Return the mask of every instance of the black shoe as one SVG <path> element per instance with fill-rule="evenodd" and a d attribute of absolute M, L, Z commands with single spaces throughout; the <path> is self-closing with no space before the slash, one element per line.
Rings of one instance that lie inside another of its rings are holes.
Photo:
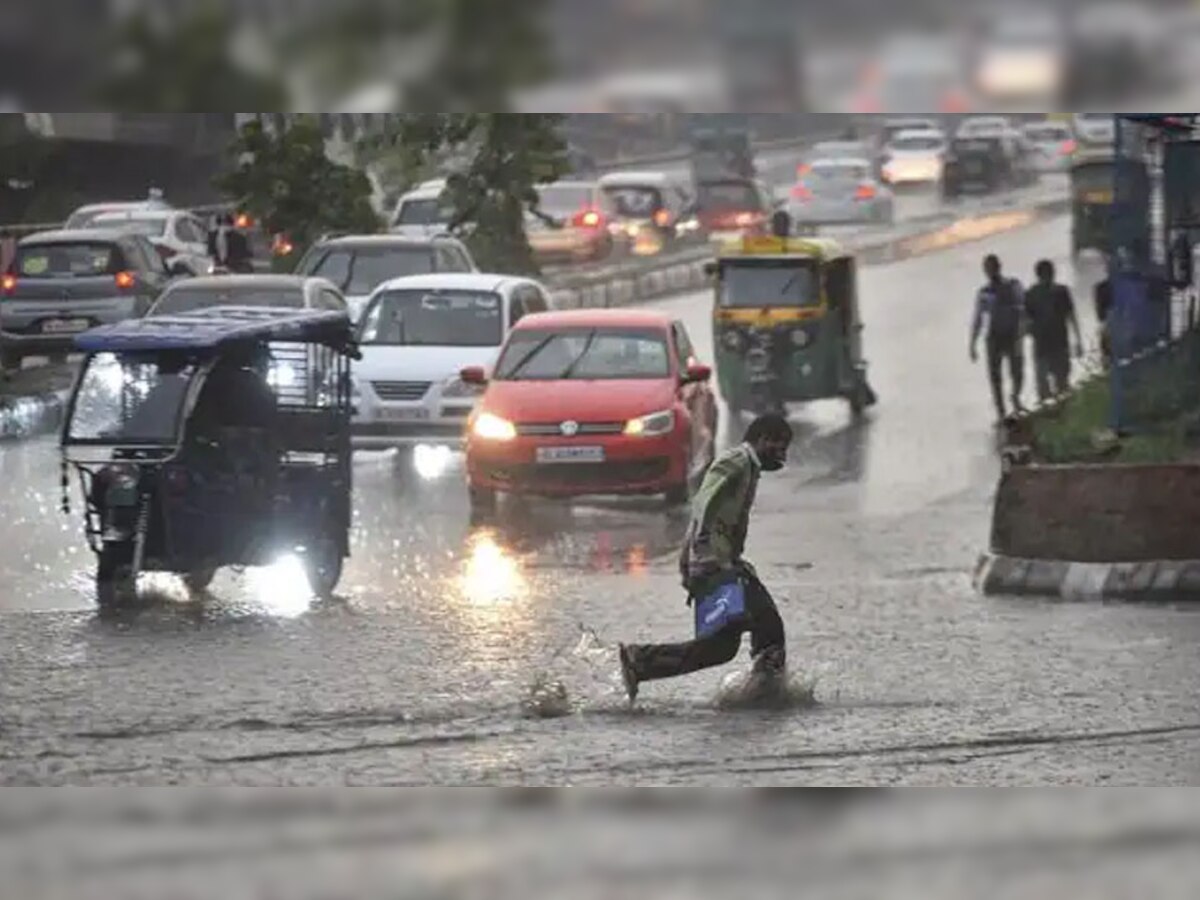
<path fill-rule="evenodd" d="M 625 644 L 619 644 L 619 655 L 623 680 L 630 704 L 635 703 L 638 693 L 639 683 L 633 659 L 632 651 Z"/>

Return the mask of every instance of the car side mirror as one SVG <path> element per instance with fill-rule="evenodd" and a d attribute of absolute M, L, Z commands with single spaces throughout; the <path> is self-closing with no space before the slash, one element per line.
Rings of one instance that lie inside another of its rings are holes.
<path fill-rule="evenodd" d="M 486 385 L 488 381 L 485 369 L 481 366 L 470 366 L 460 369 L 460 378 L 463 383 L 471 385 Z"/>
<path fill-rule="evenodd" d="M 688 365 L 683 375 L 682 381 L 686 384 L 695 383 L 705 383 L 709 381 L 712 375 L 712 370 L 710 366 L 704 364 L 692 362 Z"/>

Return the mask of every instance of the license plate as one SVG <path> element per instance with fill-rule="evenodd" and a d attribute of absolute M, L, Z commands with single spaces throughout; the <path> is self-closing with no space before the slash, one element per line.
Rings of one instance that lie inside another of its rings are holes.
<path fill-rule="evenodd" d="M 380 412 L 380 417 L 385 420 L 394 421 L 404 421 L 425 420 L 430 418 L 429 410 L 423 407 L 417 407 L 415 408 L 383 408 Z"/>
<path fill-rule="evenodd" d="M 47 334 L 66 334 L 79 333 L 88 330 L 90 326 L 90 319 L 54 319 L 46 320 L 41 323 L 41 332 Z"/>
<path fill-rule="evenodd" d="M 538 447 L 536 453 L 537 463 L 578 463 L 603 462 L 605 457 L 604 448 L 600 446 L 559 446 L 555 447 Z"/>

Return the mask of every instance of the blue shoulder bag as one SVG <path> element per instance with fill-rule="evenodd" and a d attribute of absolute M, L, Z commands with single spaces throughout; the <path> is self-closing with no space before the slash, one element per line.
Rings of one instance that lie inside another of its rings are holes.
<path fill-rule="evenodd" d="M 704 595 L 694 599 L 695 621 L 696 638 L 707 638 L 734 624 L 740 624 L 745 616 L 745 588 L 741 578 L 736 578 L 719 585 Z"/>

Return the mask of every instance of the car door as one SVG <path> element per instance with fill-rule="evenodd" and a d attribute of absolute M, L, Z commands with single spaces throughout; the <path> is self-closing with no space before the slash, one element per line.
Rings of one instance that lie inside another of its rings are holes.
<path fill-rule="evenodd" d="M 681 384 L 679 394 L 691 421 L 690 447 L 692 460 L 707 459 L 710 452 L 711 443 L 715 438 L 712 429 L 713 422 L 708 384 L 694 382 Z M 685 375 L 690 364 L 698 361 L 689 336 L 682 322 L 676 321 L 672 325 L 672 334 L 678 374 L 681 379 Z"/>

